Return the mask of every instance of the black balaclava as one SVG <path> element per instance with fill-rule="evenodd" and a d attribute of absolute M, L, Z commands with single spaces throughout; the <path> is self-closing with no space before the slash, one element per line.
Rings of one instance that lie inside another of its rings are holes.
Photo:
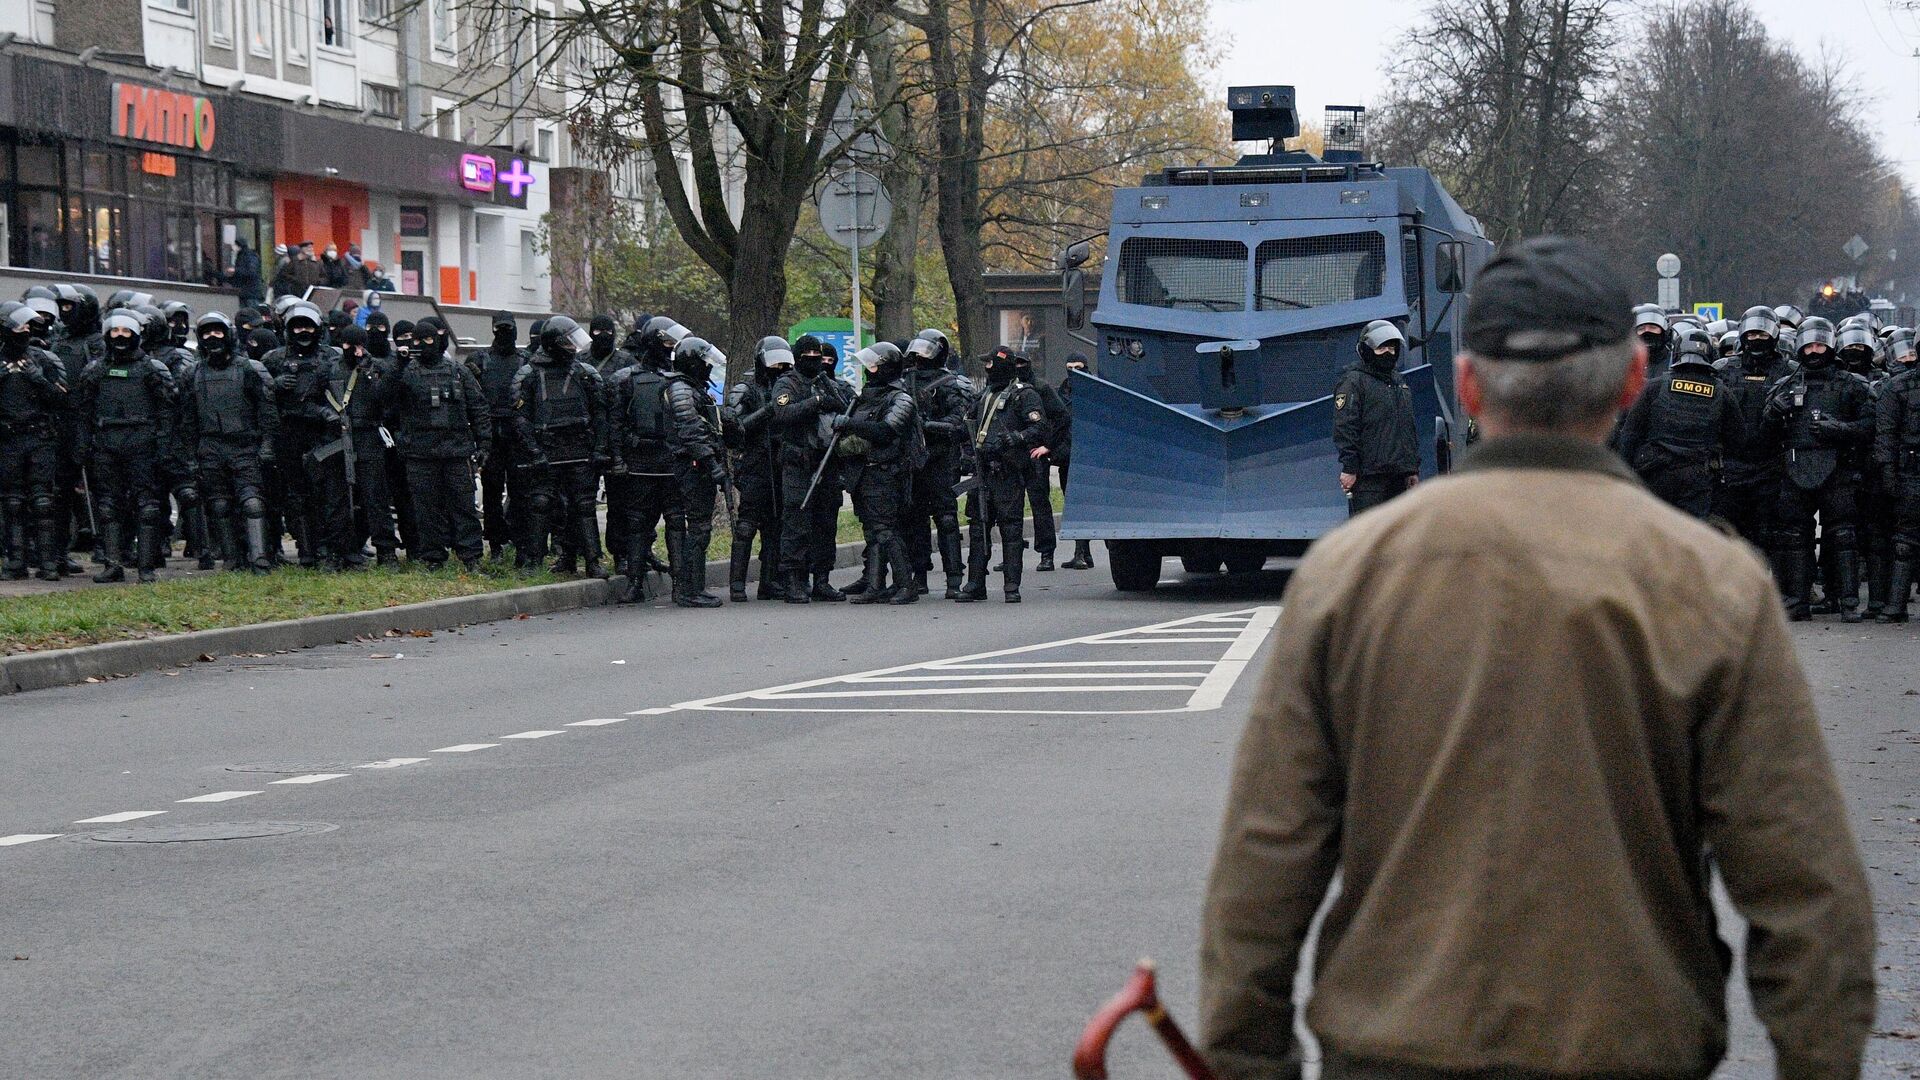
<path fill-rule="evenodd" d="M 393 350 L 396 355 L 410 362 L 418 356 L 418 334 L 416 325 L 407 319 L 392 324 L 391 338 Z"/>
<path fill-rule="evenodd" d="M 378 359 L 387 359 L 392 353 L 389 334 L 390 322 L 388 317 L 383 311 L 369 311 L 365 326 L 369 354 Z"/>
<path fill-rule="evenodd" d="M 233 360 L 233 348 L 232 331 L 228 326 L 213 322 L 203 325 L 198 335 L 198 351 L 203 361 L 213 368 L 222 370 L 230 366 Z"/>
<path fill-rule="evenodd" d="M 794 342 L 795 371 L 801 378 L 809 381 L 819 376 L 825 369 L 823 343 L 814 335 L 804 335 Z"/>
<path fill-rule="evenodd" d="M 318 351 L 322 338 L 322 331 L 318 326 L 314 325 L 310 316 L 304 313 L 288 321 L 287 330 L 288 346 L 291 351 L 304 355 L 311 355 Z"/>
<path fill-rule="evenodd" d="M 343 361 L 351 367 L 360 365 L 368 358 L 368 336 L 364 328 L 351 325 L 342 329 L 336 336 L 335 345 L 340 348 Z"/>
<path fill-rule="evenodd" d="M 593 316 L 590 325 L 589 332 L 592 342 L 591 355 L 596 362 L 602 362 L 613 354 L 615 346 L 616 326 L 613 317 L 603 314 Z"/>
<path fill-rule="evenodd" d="M 177 319 L 169 315 L 168 320 L 171 343 L 177 347 L 184 347 L 190 335 L 191 329 L 190 321 L 183 317 Z"/>
<path fill-rule="evenodd" d="M 0 335 L 0 349 L 10 360 L 18 360 L 26 355 L 34 335 L 30 323 L 21 323 L 15 329 Z"/>
<path fill-rule="evenodd" d="M 340 334 L 348 327 L 353 325 L 352 317 L 342 310 L 337 309 L 327 312 L 326 320 L 327 332 L 326 338 L 329 344 L 337 345 L 341 339 Z"/>
<path fill-rule="evenodd" d="M 512 314 L 503 310 L 493 313 L 491 323 L 493 338 L 491 348 L 496 353 L 504 354 L 513 352 L 517 347 L 518 328 L 517 322 Z"/>
<path fill-rule="evenodd" d="M 278 338 L 272 331 L 263 327 L 255 330 L 246 338 L 246 346 L 250 358 L 257 361 L 279 346 Z"/>
<path fill-rule="evenodd" d="M 141 344 L 138 331 L 128 335 L 109 335 L 106 339 L 109 355 L 116 366 L 125 366 L 139 357 Z"/>
<path fill-rule="evenodd" d="M 1016 375 L 1017 355 L 1003 347 L 988 356 L 986 368 L 987 385 L 995 389 L 1003 389 L 1012 383 Z"/>
<path fill-rule="evenodd" d="M 429 365 L 436 363 L 445 357 L 446 343 L 444 324 L 437 316 L 429 316 L 418 321 L 415 326 L 420 361 Z"/>

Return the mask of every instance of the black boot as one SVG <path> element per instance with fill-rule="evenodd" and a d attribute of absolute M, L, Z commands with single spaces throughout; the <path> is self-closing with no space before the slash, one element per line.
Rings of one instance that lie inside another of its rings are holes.
<path fill-rule="evenodd" d="M 748 533 L 743 537 L 737 528 L 733 534 L 733 543 L 729 563 L 729 601 L 736 602 L 748 602 L 747 580 L 751 562 L 751 550 L 752 534 Z"/>
<path fill-rule="evenodd" d="M 102 542 L 102 570 L 94 575 L 92 581 L 101 584 L 123 582 L 127 578 L 121 557 L 123 525 L 110 517 L 100 527 Z"/>
<path fill-rule="evenodd" d="M 9 513 L 7 517 L 4 547 L 4 578 L 11 580 L 20 580 L 28 577 L 29 553 L 27 549 L 27 530 L 25 521 L 18 520 L 22 511 L 16 510 Z"/>
<path fill-rule="evenodd" d="M 1053 552 L 1040 552 L 1038 558 L 1036 568 L 1036 572 L 1051 572 L 1055 571 L 1054 556 Z"/>
<path fill-rule="evenodd" d="M 1915 567 L 1911 550 L 1896 554 L 1890 565 L 1889 586 L 1885 602 L 1877 614 L 1878 621 L 1884 623 L 1904 623 L 1908 621 L 1907 607 L 1909 593 L 1913 583 Z"/>
<path fill-rule="evenodd" d="M 1090 540 L 1075 540 L 1074 555 L 1061 566 L 1067 569 L 1090 569 L 1093 565 Z"/>
<path fill-rule="evenodd" d="M 647 540 L 644 536 L 629 536 L 626 561 L 630 569 L 626 586 L 618 600 L 622 604 L 640 603 L 650 599 L 647 578 L 648 573 Z"/>
<path fill-rule="evenodd" d="M 42 519 L 36 523 L 33 532 L 37 539 L 38 570 L 36 576 L 41 581 L 57 581 L 62 579 L 64 556 L 59 550 L 57 521 L 50 519 Z"/>
<path fill-rule="evenodd" d="M 265 573 L 271 571 L 274 565 L 274 553 L 269 550 L 267 542 L 267 524 L 265 519 L 260 517 L 250 517 L 245 519 L 244 527 L 246 536 L 247 559 L 254 572 Z"/>
<path fill-rule="evenodd" d="M 1869 553 L 1866 558 L 1867 603 L 1863 613 L 1865 618 L 1874 619 L 1885 606 L 1890 581 L 1891 559 L 1886 553 Z"/>
<path fill-rule="evenodd" d="M 887 546 L 886 554 L 896 585 L 888 602 L 893 605 L 903 605 L 917 602 L 921 593 L 927 591 L 924 574 L 915 576 L 911 570 L 911 558 L 904 539 L 896 534 Z"/>
<path fill-rule="evenodd" d="M 188 544 L 197 560 L 197 568 L 204 571 L 217 569 L 216 553 L 211 540 L 209 526 L 204 504 L 198 503 L 186 509 L 183 515 Z"/>
<path fill-rule="evenodd" d="M 1853 551 L 1844 549 L 1837 552 L 1836 567 L 1838 582 L 1836 593 L 1837 605 L 1843 623 L 1854 624 L 1861 622 L 1859 587 L 1859 564 Z"/>
<path fill-rule="evenodd" d="M 1023 541 L 1005 544 L 1004 563 L 1006 568 L 1003 573 L 1004 600 L 1008 603 L 1021 603 L 1020 587 L 1023 569 L 1023 555 L 1027 545 Z"/>
<path fill-rule="evenodd" d="M 142 524 L 137 531 L 138 563 L 137 580 L 141 583 L 152 583 L 157 579 L 155 571 L 165 564 L 167 552 L 164 527 L 157 525 Z"/>
<path fill-rule="evenodd" d="M 601 554 L 602 549 L 597 520 L 589 507 L 589 512 L 576 519 L 575 524 L 576 537 L 582 551 L 585 577 L 606 580 L 610 575 L 603 565 Z"/>
<path fill-rule="evenodd" d="M 806 572 L 797 570 L 791 572 L 785 585 L 783 600 L 790 604 L 806 604 L 811 602 Z"/>
<path fill-rule="evenodd" d="M 928 579 L 929 571 L 917 571 L 912 574 L 913 590 L 916 595 L 927 594 L 930 590 Z"/>
<path fill-rule="evenodd" d="M 786 580 L 776 572 L 776 556 L 769 551 L 763 533 L 758 592 L 758 597 L 763 600 L 785 600 L 788 595 L 788 586 Z"/>
<path fill-rule="evenodd" d="M 863 573 L 862 577 L 841 591 L 845 597 L 850 599 L 864 594 L 872 584 L 867 573 Z M 863 567 L 871 567 L 873 550 L 871 543 L 863 545 L 862 556 Z"/>
<path fill-rule="evenodd" d="M 984 574 L 976 577 L 970 573 L 966 582 L 958 591 L 954 599 L 958 602 L 973 602 L 985 600 L 987 595 Z"/>
<path fill-rule="evenodd" d="M 705 544 L 698 544 L 701 534 L 689 529 L 682 533 L 682 541 L 676 560 L 675 593 L 672 602 L 677 606 L 688 608 L 709 608 L 721 606 L 722 600 L 706 591 L 706 575 Z"/>
<path fill-rule="evenodd" d="M 861 580 L 843 590 L 851 604 L 869 604 L 882 603 L 890 599 L 890 591 L 881 587 L 879 583 L 883 565 L 882 554 L 876 545 L 869 543 L 864 553 L 864 570 Z"/>
<path fill-rule="evenodd" d="M 226 562 L 225 569 L 230 572 L 242 569 L 242 557 L 236 543 L 233 518 L 229 515 L 220 515 L 209 515 L 208 520 L 209 531 Z"/>
<path fill-rule="evenodd" d="M 833 586 L 827 573 L 820 573 L 813 576 L 813 584 L 809 594 L 812 600 L 824 602 L 842 602 L 849 599 L 848 593 Z"/>
<path fill-rule="evenodd" d="M 678 580 L 681 557 L 687 530 L 684 520 L 678 526 L 670 522 L 666 524 L 663 530 L 666 554 L 666 567 L 664 571 L 671 580 Z"/>
<path fill-rule="evenodd" d="M 1809 621 L 1812 616 L 1809 599 L 1814 568 L 1812 552 L 1803 550 L 1795 550 L 1781 553 L 1787 573 L 1785 597 L 1786 613 L 1789 621 Z"/>
<path fill-rule="evenodd" d="M 957 530 L 940 536 L 938 540 L 942 566 L 946 581 L 945 598 L 951 600 L 957 598 L 964 573 L 965 561 L 962 550 L 961 538 Z"/>

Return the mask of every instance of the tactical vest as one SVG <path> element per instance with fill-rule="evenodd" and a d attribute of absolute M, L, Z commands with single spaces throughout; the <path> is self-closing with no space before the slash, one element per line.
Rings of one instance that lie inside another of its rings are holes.
<path fill-rule="evenodd" d="M 1779 376 L 1784 373 L 1784 367 L 1762 366 L 1753 358 L 1737 352 L 1721 370 L 1722 380 L 1738 408 L 1748 436 L 1745 447 L 1729 448 L 1726 457 L 1758 467 L 1771 466 L 1776 459 L 1771 448 L 1766 445 L 1767 440 L 1755 437 L 1763 429 L 1765 422 L 1765 406 L 1769 391 Z"/>
<path fill-rule="evenodd" d="M 39 396 L 39 392 L 24 375 L 11 373 L 0 369 L 0 423 L 17 424 L 27 424 L 43 419 L 47 411 Z"/>
<path fill-rule="evenodd" d="M 432 365 L 413 364 L 407 369 L 412 390 L 407 419 L 410 427 L 423 431 L 464 430 L 467 424 L 460 372 L 452 362 L 443 359 Z"/>
<path fill-rule="evenodd" d="M 556 379 L 549 376 L 558 374 L 548 367 L 536 365 L 532 368 L 536 390 L 533 396 L 531 421 L 535 432 L 562 434 L 584 431 L 591 423 L 589 396 L 592 390 L 579 375 L 574 364 L 568 364 L 565 375 Z"/>
<path fill-rule="evenodd" d="M 510 416 L 512 412 L 512 387 L 516 374 L 529 360 L 528 353 L 517 348 L 506 355 L 489 348 L 479 354 L 478 376 L 483 390 L 493 416 Z"/>
<path fill-rule="evenodd" d="M 1784 445 L 1787 451 L 1787 474 L 1798 487 L 1809 490 L 1819 487 L 1831 477 L 1841 463 L 1841 448 L 1824 445 L 1814 431 L 1815 418 L 1854 420 L 1858 417 L 1847 415 L 1851 377 L 1832 366 L 1821 371 L 1809 373 L 1787 393 L 1795 393 L 1804 388 L 1804 404 L 1789 413 L 1785 427 Z"/>
<path fill-rule="evenodd" d="M 1920 451 L 1920 367 L 1914 367 L 1881 383 L 1882 396 L 1900 398 L 1904 406 L 1900 422 L 1893 435 L 1897 449 L 1909 451 Z"/>
<path fill-rule="evenodd" d="M 147 383 L 153 375 L 148 361 L 143 358 L 135 361 L 128 367 L 105 366 L 99 381 L 94 420 L 95 427 L 100 429 L 149 426 L 156 420 L 156 409 Z"/>
<path fill-rule="evenodd" d="M 329 403 L 348 418 L 352 430 L 369 431 L 379 428 L 381 421 L 380 411 L 371 372 L 364 361 L 361 366 L 351 369 L 340 366 L 334 367 L 328 381 Z"/>
<path fill-rule="evenodd" d="M 257 436 L 259 432 L 255 411 L 256 403 L 248 398 L 245 382 L 251 373 L 244 365 L 244 361 L 236 360 L 223 368 L 205 364 L 197 365 L 192 384 L 197 421 L 201 436 Z"/>
<path fill-rule="evenodd" d="M 1688 364 L 1674 369 L 1653 384 L 1649 407 L 1647 435 L 1648 450 L 1656 448 L 1668 457 L 1695 464 L 1708 460 L 1718 443 L 1720 398 L 1727 392 L 1709 366 L 1698 364 Z M 1646 467 L 1642 462 L 1635 462 L 1636 467 Z"/>

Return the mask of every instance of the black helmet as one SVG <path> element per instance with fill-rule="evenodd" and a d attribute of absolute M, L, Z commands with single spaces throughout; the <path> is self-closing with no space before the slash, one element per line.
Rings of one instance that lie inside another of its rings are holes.
<path fill-rule="evenodd" d="M 1890 369 L 1900 365 L 1912 365 L 1916 354 L 1916 342 L 1914 330 L 1896 326 L 1885 342 L 1887 362 Z"/>
<path fill-rule="evenodd" d="M 143 323 L 139 316 L 130 310 L 118 309 L 109 313 L 102 322 L 102 331 L 111 350 L 116 343 L 115 333 L 122 331 L 131 335 L 130 348 L 138 349 L 143 330 Z M 121 341 L 128 340 L 121 337 Z"/>
<path fill-rule="evenodd" d="M 1829 352 L 1835 348 L 1836 336 L 1832 323 L 1823 318 L 1815 317 L 1804 320 L 1798 328 L 1796 354 L 1804 354 L 1809 347 L 1816 345 L 1825 346 Z M 1864 336 L 1870 341 L 1872 334 L 1868 333 Z M 1848 332 L 1858 332 L 1857 328 Z"/>
<path fill-rule="evenodd" d="M 654 316 L 649 318 L 641 328 L 642 345 L 647 347 L 662 348 L 671 354 L 681 341 L 691 334 L 684 326 L 667 316 Z"/>
<path fill-rule="evenodd" d="M 1843 357 L 1852 360 L 1848 365 L 1849 370 L 1862 371 L 1871 366 L 1873 357 L 1879 352 L 1879 342 L 1870 326 L 1863 324 L 1849 325 L 1836 335 L 1829 331 L 1830 342 Z M 1804 324 L 1802 330 L 1802 344 L 1807 341 L 1807 332 Z"/>
<path fill-rule="evenodd" d="M 702 338 L 688 335 L 681 337 L 673 349 L 672 360 L 674 370 L 696 382 L 704 382 L 714 368 L 724 369 L 727 360 L 723 352 Z"/>
<path fill-rule="evenodd" d="M 950 341 L 944 332 L 936 328 L 928 328 L 920 331 L 906 346 L 906 354 L 924 362 L 928 368 L 943 366 L 951 349 Z"/>
<path fill-rule="evenodd" d="M 23 301 L 24 306 L 36 312 L 38 319 L 43 321 L 43 330 L 48 327 L 59 318 L 59 309 L 56 301 L 44 296 L 34 296 Z"/>
<path fill-rule="evenodd" d="M 1800 328 L 1806 320 L 1804 313 L 1801 308 L 1793 304 L 1782 304 L 1772 310 L 1781 327 Z"/>
<path fill-rule="evenodd" d="M 191 325 L 193 314 L 192 310 L 185 302 L 173 301 L 162 306 L 161 310 L 169 323 L 178 322 Z"/>
<path fill-rule="evenodd" d="M 1686 364 L 1699 364 L 1711 366 L 1718 357 L 1718 350 L 1713 337 L 1696 324 L 1690 322 L 1674 332 L 1672 366 L 1676 368 Z"/>
<path fill-rule="evenodd" d="M 790 368 L 795 362 L 794 350 L 784 338 L 776 336 L 762 338 L 756 347 L 754 359 L 757 366 L 770 369 L 775 368 Z"/>
<path fill-rule="evenodd" d="M 143 345 L 149 349 L 157 349 L 171 342 L 171 327 L 161 310 L 150 304 L 137 306 L 131 309 L 143 322 L 142 339 Z"/>
<path fill-rule="evenodd" d="M 23 303 L 9 301 L 7 305 L 0 305 L 8 309 L 0 313 L 0 331 L 4 331 L 10 343 L 22 343 L 30 340 L 34 334 L 33 325 L 37 313 Z"/>
<path fill-rule="evenodd" d="M 36 284 L 28 287 L 23 291 L 21 299 L 24 301 L 39 298 L 58 301 L 58 295 L 52 286 L 41 284 Z"/>
<path fill-rule="evenodd" d="M 857 352 L 855 359 L 869 381 L 885 382 L 897 377 L 904 366 L 904 353 L 891 342 L 881 341 Z"/>
<path fill-rule="evenodd" d="M 194 330 L 197 340 L 199 353 L 205 358 L 223 358 L 231 355 L 237 344 L 238 333 L 234 324 L 226 315 L 216 311 L 204 314 L 194 323 Z M 215 333 L 210 337 L 210 331 Z"/>
<path fill-rule="evenodd" d="M 289 327 L 297 320 L 311 322 L 316 330 L 326 325 L 326 320 L 317 307 L 303 300 L 297 300 L 292 304 L 288 305 L 280 311 L 283 324 Z"/>
<path fill-rule="evenodd" d="M 591 345 L 591 336 L 572 319 L 566 316 L 555 316 L 545 320 L 538 339 L 542 350 L 546 355 L 557 360 L 573 359 L 587 352 Z"/>

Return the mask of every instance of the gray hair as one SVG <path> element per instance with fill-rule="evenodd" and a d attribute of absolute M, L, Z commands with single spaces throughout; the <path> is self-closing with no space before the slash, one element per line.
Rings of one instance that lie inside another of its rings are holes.
<path fill-rule="evenodd" d="M 1564 429 L 1589 424 L 1616 411 L 1635 352 L 1635 343 L 1630 340 L 1602 345 L 1549 361 L 1508 360 L 1471 353 L 1467 358 L 1483 390 L 1483 408 L 1517 425 L 1535 429 Z"/>

